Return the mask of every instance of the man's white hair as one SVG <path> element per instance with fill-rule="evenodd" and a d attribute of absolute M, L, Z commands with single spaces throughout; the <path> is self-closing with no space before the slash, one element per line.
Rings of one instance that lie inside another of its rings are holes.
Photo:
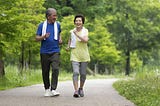
<path fill-rule="evenodd" d="M 46 12 L 46 18 L 51 15 L 52 12 L 56 12 L 55 13 L 57 12 L 56 9 L 52 8 L 48 8 Z"/>

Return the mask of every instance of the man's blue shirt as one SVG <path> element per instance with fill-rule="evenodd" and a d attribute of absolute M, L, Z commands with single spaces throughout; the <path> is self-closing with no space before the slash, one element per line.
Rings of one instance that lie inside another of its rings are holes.
<path fill-rule="evenodd" d="M 40 53 L 45 53 L 50 54 L 51 53 L 60 52 L 59 43 L 59 38 L 61 30 L 60 24 L 57 22 L 58 34 L 58 40 L 55 40 L 54 37 L 54 23 L 52 24 L 47 23 L 46 33 L 50 33 L 50 36 L 44 40 L 41 41 L 41 44 Z M 37 36 L 42 36 L 42 31 L 43 23 L 40 23 L 38 27 L 37 31 L 36 35 L 37 33 Z"/>

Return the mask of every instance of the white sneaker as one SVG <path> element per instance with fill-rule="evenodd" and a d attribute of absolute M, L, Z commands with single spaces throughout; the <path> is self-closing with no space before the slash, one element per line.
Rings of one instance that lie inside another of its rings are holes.
<path fill-rule="evenodd" d="M 60 93 L 54 90 L 51 91 L 53 97 L 54 96 L 59 96 L 60 94 Z"/>
<path fill-rule="evenodd" d="M 52 94 L 50 90 L 51 89 L 46 89 L 45 92 L 44 96 L 47 97 L 52 96 Z"/>

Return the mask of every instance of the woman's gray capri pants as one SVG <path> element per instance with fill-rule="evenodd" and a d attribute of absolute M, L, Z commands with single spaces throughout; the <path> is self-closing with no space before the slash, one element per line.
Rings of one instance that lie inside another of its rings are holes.
<path fill-rule="evenodd" d="M 88 62 L 78 62 L 72 61 L 72 65 L 73 75 L 73 81 L 78 81 L 78 78 L 80 74 L 80 81 L 85 82 L 86 78 L 86 71 Z"/>

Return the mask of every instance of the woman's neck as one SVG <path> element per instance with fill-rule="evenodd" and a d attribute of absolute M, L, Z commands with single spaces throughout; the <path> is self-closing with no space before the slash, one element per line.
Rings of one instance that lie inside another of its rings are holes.
<path fill-rule="evenodd" d="M 76 29 L 78 32 L 82 30 L 82 27 L 77 27 Z"/>

